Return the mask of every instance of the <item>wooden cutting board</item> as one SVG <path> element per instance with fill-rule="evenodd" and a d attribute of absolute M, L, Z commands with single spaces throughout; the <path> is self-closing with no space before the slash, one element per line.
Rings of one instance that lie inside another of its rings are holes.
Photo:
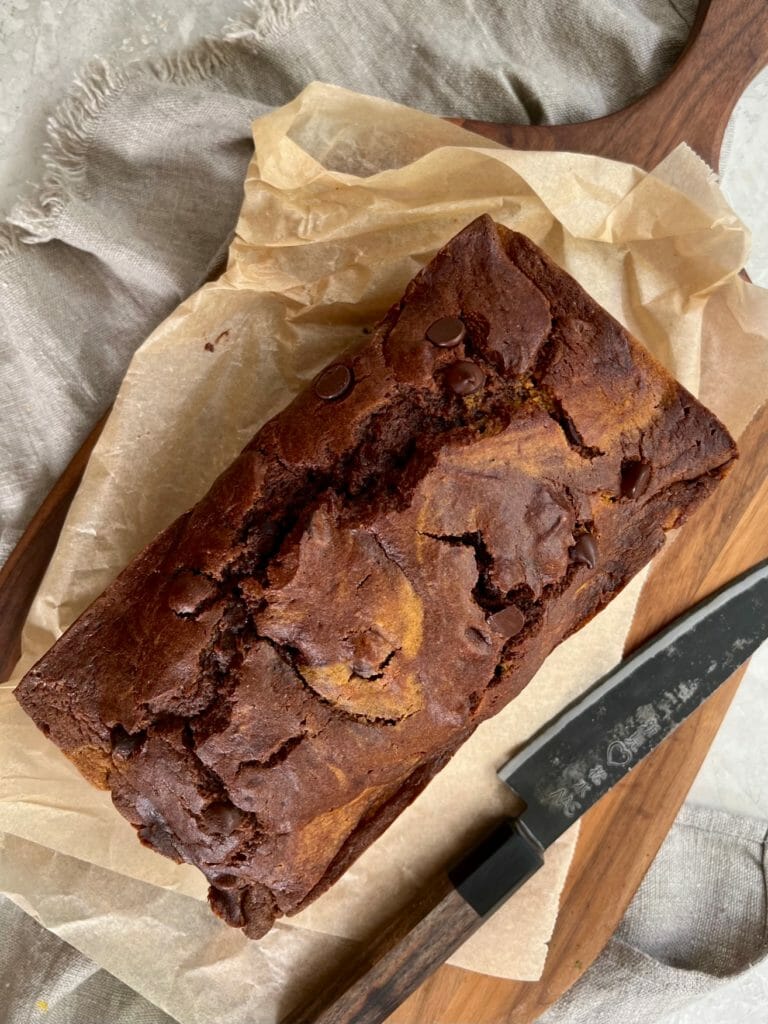
<path fill-rule="evenodd" d="M 608 942 L 669 830 L 722 721 L 743 674 L 743 669 L 583 818 L 580 836 L 561 900 L 560 910 L 542 978 L 536 983 L 502 981 L 445 965 L 388 1019 L 391 1024 L 530 1024 L 578 980 Z M 556 126 L 520 126 L 458 120 L 465 127 L 516 149 L 582 151 L 629 162 L 650 170 L 679 144 L 685 141 L 716 170 L 727 121 L 743 89 L 768 61 L 768 2 L 764 0 L 702 0 L 687 46 L 669 77 L 633 105 L 613 115 L 580 124 Z M 625 650 L 631 650 L 680 613 L 730 579 L 768 555 L 768 406 L 764 406 L 740 441 L 741 460 L 713 498 L 680 531 L 674 542 L 657 559 L 641 597 Z"/>
<path fill-rule="evenodd" d="M 506 982 L 445 965 L 391 1016 L 391 1024 L 529 1024 L 576 981 L 607 943 L 668 831 L 707 752 L 743 674 L 743 669 L 605 798 L 585 816 L 542 979 L 535 983 Z M 687 47 L 669 77 L 638 102 L 613 115 L 583 124 L 533 127 L 460 120 L 463 126 L 515 148 L 586 152 L 652 167 L 681 142 L 687 142 L 715 169 L 729 113 L 748 82 L 768 61 L 768 0 L 703 0 Z M 627 645 L 627 651 L 721 584 L 768 555 L 768 405 L 760 411 L 740 441 L 741 461 L 712 499 L 689 522 L 657 560 L 642 595 Z M 0 574 L 0 679 L 8 678 L 17 658 L 20 632 L 30 604 L 54 548 L 67 510 L 104 421 L 99 422 L 40 509 Z"/>

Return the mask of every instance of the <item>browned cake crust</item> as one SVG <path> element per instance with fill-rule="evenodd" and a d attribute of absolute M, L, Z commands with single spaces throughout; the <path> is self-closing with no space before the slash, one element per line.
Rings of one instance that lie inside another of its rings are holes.
<path fill-rule="evenodd" d="M 255 937 L 324 891 L 411 801 L 478 725 L 521 691 L 554 646 L 585 623 L 622 588 L 721 479 L 736 453 L 728 432 L 564 272 L 529 241 L 482 216 L 462 231 L 419 273 L 364 347 L 333 366 L 259 433 L 203 499 L 152 542 L 25 677 L 15 693 L 28 713 L 94 783 L 111 788 L 114 803 L 146 844 L 168 856 L 196 864 L 211 882 L 210 904 L 226 921 Z"/>

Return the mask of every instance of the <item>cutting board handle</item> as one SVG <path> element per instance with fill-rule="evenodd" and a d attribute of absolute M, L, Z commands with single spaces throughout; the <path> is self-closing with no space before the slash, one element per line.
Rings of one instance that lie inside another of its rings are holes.
<path fill-rule="evenodd" d="M 743 90 L 768 61 L 768 0 L 702 0 L 687 44 L 668 77 L 630 106 L 601 118 L 576 124 L 549 126 L 521 126 L 460 119 L 456 123 L 512 148 L 584 152 L 631 162 L 650 170 L 680 143 L 686 142 L 711 166 L 717 170 L 723 137 L 731 113 Z"/>

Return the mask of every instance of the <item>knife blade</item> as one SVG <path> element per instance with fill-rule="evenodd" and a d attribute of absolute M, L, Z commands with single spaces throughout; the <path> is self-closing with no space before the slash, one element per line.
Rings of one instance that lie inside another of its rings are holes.
<path fill-rule="evenodd" d="M 768 636 L 768 563 L 766 559 L 688 611 L 634 652 L 552 722 L 498 770 L 499 779 L 517 795 L 523 808 L 519 816 L 502 820 L 448 871 L 432 880 L 404 915 L 395 917 L 317 996 L 282 1019 L 285 1024 L 379 1024 L 544 864 L 546 848 L 666 738 L 752 654 Z"/>

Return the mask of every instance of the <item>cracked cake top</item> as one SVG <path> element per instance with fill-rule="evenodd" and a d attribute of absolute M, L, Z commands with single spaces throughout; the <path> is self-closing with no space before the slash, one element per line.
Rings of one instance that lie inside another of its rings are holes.
<path fill-rule="evenodd" d="M 110 787 L 116 807 L 137 827 L 141 840 L 167 856 L 196 863 L 211 881 L 210 900 L 216 912 L 254 937 L 322 892 L 415 796 L 479 723 L 519 693 L 552 648 L 610 600 L 714 486 L 735 454 L 727 431 L 567 275 L 526 239 L 484 217 L 466 227 L 420 272 L 363 347 L 326 368 L 303 394 L 264 427 L 203 499 L 148 546 L 21 682 L 16 694 L 27 711 L 93 782 Z"/>

